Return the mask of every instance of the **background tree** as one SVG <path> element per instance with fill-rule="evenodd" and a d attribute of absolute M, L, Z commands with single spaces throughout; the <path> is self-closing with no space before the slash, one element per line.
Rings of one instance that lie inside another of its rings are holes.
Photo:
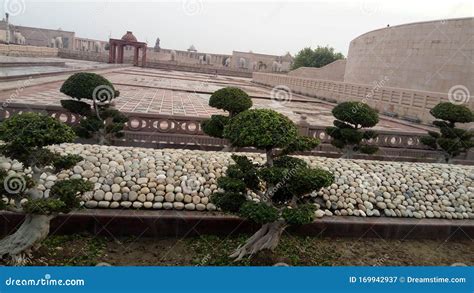
<path fill-rule="evenodd" d="M 93 189 L 92 183 L 79 179 L 57 181 L 51 189 L 48 197 L 45 197 L 42 191 L 38 189 L 37 183 L 42 173 L 53 174 L 72 167 L 83 159 L 77 155 L 70 155 L 62 156 L 49 150 L 45 146 L 67 142 L 73 142 L 75 135 L 73 129 L 51 117 L 33 113 L 25 113 L 12 116 L 0 124 L 0 139 L 4 142 L 0 147 L 0 154 L 13 160 L 17 160 L 23 164 L 24 168 L 31 168 L 32 173 L 31 177 L 10 171 L 0 170 L 0 208 L 9 211 L 26 214 L 24 222 L 14 233 L 0 240 L 0 258 L 7 256 L 15 256 L 27 250 L 45 238 L 49 232 L 50 220 L 59 213 L 66 213 L 79 207 L 79 196 L 83 193 Z"/>
<path fill-rule="evenodd" d="M 318 145 L 319 141 L 313 138 L 299 136 L 296 125 L 285 116 L 272 110 L 264 109 L 245 110 L 232 118 L 224 128 L 223 137 L 229 140 L 234 147 L 253 147 L 265 151 L 266 157 L 266 163 L 261 165 L 253 162 L 245 156 L 232 155 L 235 164 L 229 166 L 226 172 L 226 176 L 220 177 L 217 182 L 219 187 L 222 191 L 213 195 L 212 200 L 220 209 L 226 212 L 233 213 L 262 225 L 262 227 L 230 256 L 238 260 L 247 255 L 251 255 L 263 249 L 273 249 L 278 245 L 281 234 L 288 225 L 299 225 L 312 222 L 315 217 L 315 206 L 304 201 L 304 195 L 329 185 L 334 181 L 332 174 L 321 169 L 311 169 L 304 160 L 288 156 L 292 152 L 303 151 L 312 149 Z M 249 201 L 246 196 L 248 192 L 254 192 L 260 195 L 261 202 Z"/>
<path fill-rule="evenodd" d="M 66 109 L 73 113 L 80 115 L 81 119 L 79 125 L 74 128 L 77 135 L 82 138 L 92 138 L 96 139 L 98 144 L 109 144 L 114 137 L 119 138 L 124 136 L 123 130 L 128 118 L 113 107 L 112 101 L 119 96 L 119 91 L 115 90 L 111 82 L 98 74 L 92 73 L 80 72 L 72 75 L 65 81 L 60 89 L 61 92 L 73 98 L 72 100 L 61 100 L 61 105 Z M 80 100 L 90 100 L 92 104 L 82 101 Z"/>
<path fill-rule="evenodd" d="M 343 158 L 352 158 L 354 154 L 358 152 L 368 154 L 373 154 L 378 151 L 378 146 L 367 145 L 367 140 L 377 138 L 378 135 L 373 130 L 363 130 L 361 129 L 375 126 L 379 121 L 377 112 L 364 103 L 358 102 L 344 102 L 333 108 L 332 113 L 336 120 L 333 121 L 334 127 L 326 127 L 326 133 L 332 137 L 331 144 L 344 151 Z"/>
<path fill-rule="evenodd" d="M 333 47 L 326 46 L 324 47 L 318 46 L 314 50 L 309 47 L 303 49 L 297 53 L 293 61 L 292 70 L 296 69 L 300 67 L 318 67 L 316 68 L 322 67 L 339 59 L 344 59 L 344 55 L 341 53 L 336 53 Z"/>
<path fill-rule="evenodd" d="M 461 154 L 466 152 L 474 146 L 473 138 L 474 134 L 471 130 L 465 129 L 457 128 L 455 123 L 470 123 L 474 121 L 474 113 L 468 107 L 461 105 L 457 105 L 447 102 L 443 102 L 438 104 L 429 111 L 437 120 L 433 121 L 433 125 L 439 129 L 439 132 L 431 131 L 428 132 L 429 136 L 423 137 L 421 138 L 421 142 L 433 149 L 439 151 L 443 154 L 445 163 L 450 163 L 452 159 Z"/>
<path fill-rule="evenodd" d="M 239 113 L 252 107 L 252 101 L 248 94 L 239 88 L 231 87 L 227 87 L 215 91 L 211 96 L 209 100 L 209 106 L 228 112 L 228 116 L 222 115 L 212 115 L 210 119 L 203 121 L 201 125 L 204 132 L 205 133 L 210 136 L 219 138 L 223 138 L 223 131 L 229 120 Z"/>

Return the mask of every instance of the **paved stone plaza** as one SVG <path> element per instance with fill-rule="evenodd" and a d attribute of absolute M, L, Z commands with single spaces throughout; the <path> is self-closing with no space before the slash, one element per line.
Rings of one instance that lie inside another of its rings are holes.
<path fill-rule="evenodd" d="M 132 67 L 115 68 L 103 69 L 97 72 L 102 74 L 112 82 L 120 91 L 120 97 L 115 100 L 116 106 L 119 110 L 126 112 L 197 117 L 208 117 L 213 114 L 218 114 L 222 112 L 208 106 L 208 99 L 213 92 L 220 88 L 228 86 L 240 87 L 252 97 L 255 108 L 271 108 L 288 116 L 296 122 L 300 120 L 302 115 L 307 116 L 307 121 L 314 125 L 332 125 L 333 118 L 331 112 L 333 105 L 315 98 L 293 94 L 283 101 L 272 100 L 271 89 L 254 84 L 247 78 L 234 77 L 177 71 L 168 71 L 156 69 Z M 30 79 L 26 76 L 24 80 L 11 81 L 4 83 L 0 92 L 0 100 L 9 103 L 20 103 L 38 105 L 60 105 L 60 100 L 68 98 L 58 91 L 61 85 L 70 73 L 52 77 L 37 77 Z M 386 130 L 409 131 L 420 131 L 420 126 L 411 125 L 407 123 L 388 118 L 382 118 L 376 128 Z M 81 63 L 81 69 L 97 70 L 96 64 L 92 61 L 87 64 Z M 22 67 L 22 71 L 27 71 L 30 67 Z M 74 61 L 62 59 L 69 63 Z M 50 73 L 49 68 L 44 73 Z"/>

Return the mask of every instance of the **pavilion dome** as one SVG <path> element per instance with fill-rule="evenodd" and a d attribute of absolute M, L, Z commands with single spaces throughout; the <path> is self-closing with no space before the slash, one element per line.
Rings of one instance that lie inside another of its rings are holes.
<path fill-rule="evenodd" d="M 136 38 L 131 31 L 127 31 L 125 35 L 123 35 L 121 39 L 124 41 L 133 42 L 137 42 L 137 39 Z"/>

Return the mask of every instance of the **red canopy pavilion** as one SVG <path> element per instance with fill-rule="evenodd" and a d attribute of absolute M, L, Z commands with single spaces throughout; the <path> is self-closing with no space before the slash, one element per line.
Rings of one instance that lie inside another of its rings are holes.
<path fill-rule="evenodd" d="M 141 66 L 144 67 L 146 63 L 146 56 L 147 44 L 143 42 L 138 42 L 136 38 L 131 31 L 127 31 L 127 33 L 120 39 L 109 39 L 109 63 L 123 63 L 124 57 L 124 46 L 130 46 L 134 47 L 134 54 L 133 63 L 135 66 L 139 66 L 139 62 L 140 48 L 142 51 L 142 57 Z"/>

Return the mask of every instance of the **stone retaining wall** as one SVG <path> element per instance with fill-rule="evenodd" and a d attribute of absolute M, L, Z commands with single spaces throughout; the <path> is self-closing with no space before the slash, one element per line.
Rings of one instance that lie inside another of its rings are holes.
<path fill-rule="evenodd" d="M 131 208 L 212 211 L 217 208 L 210 202 L 211 195 L 217 191 L 216 179 L 224 174 L 231 161 L 231 153 L 189 150 L 137 148 L 73 144 L 50 147 L 61 153 L 81 154 L 86 159 L 70 170 L 64 171 L 56 176 L 43 174 L 40 184 L 46 196 L 55 180 L 70 178 L 86 178 L 95 184 L 94 191 L 84 195 L 84 203 L 87 208 Z M 317 217 L 337 215 L 372 216 L 461 219 L 474 219 L 474 167 L 469 166 L 438 164 L 335 159 L 311 156 L 300 156 L 313 167 L 321 167 L 334 173 L 336 180 L 331 186 L 307 196 L 314 199 L 318 209 L 316 213 Z M 0 167 L 12 171 L 23 171 L 21 164 L 2 159 Z M 264 162 L 263 154 L 245 153 L 257 162 Z M 249 199 L 259 201 L 258 195 L 248 194 Z"/>
<path fill-rule="evenodd" d="M 12 56 L 19 57 L 58 57 L 58 48 L 40 47 L 34 46 L 18 45 L 14 45 L 0 44 L 0 55 Z"/>

